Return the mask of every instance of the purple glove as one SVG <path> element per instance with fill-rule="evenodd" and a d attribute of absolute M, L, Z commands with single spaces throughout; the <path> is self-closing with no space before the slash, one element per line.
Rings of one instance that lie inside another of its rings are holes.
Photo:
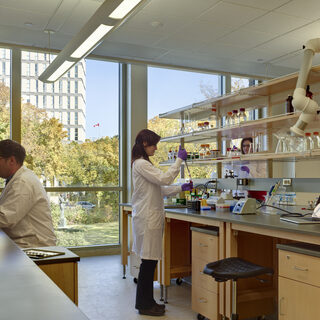
<path fill-rule="evenodd" d="M 243 171 L 247 172 L 248 175 L 250 173 L 250 169 L 246 166 L 241 166 L 240 170 L 241 168 L 241 171 Z"/>
<path fill-rule="evenodd" d="M 192 191 L 193 187 L 193 183 L 191 180 L 189 183 L 185 183 L 181 185 L 182 192 L 183 191 Z"/>
<path fill-rule="evenodd" d="M 178 156 L 180 158 L 183 160 L 186 160 L 187 158 L 187 152 L 186 150 L 181 148 L 181 144 L 179 147 Z"/>

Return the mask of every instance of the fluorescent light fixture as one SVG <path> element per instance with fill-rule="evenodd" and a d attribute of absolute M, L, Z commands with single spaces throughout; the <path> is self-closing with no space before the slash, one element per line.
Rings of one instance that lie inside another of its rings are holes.
<path fill-rule="evenodd" d="M 95 31 L 71 54 L 72 59 L 73 58 L 80 58 L 89 51 L 91 51 L 95 48 L 98 43 L 113 27 L 108 25 L 101 24 L 99 27 L 97 27 Z"/>
<path fill-rule="evenodd" d="M 123 0 L 119 6 L 109 15 L 110 18 L 117 19 L 121 19 L 125 17 L 141 0 Z"/>
<path fill-rule="evenodd" d="M 66 61 L 62 63 L 60 67 L 54 72 L 53 73 L 48 79 L 48 81 L 52 81 L 53 82 L 55 81 L 67 71 L 75 62 Z"/>
<path fill-rule="evenodd" d="M 38 78 L 40 81 L 47 82 L 55 82 L 72 67 L 90 53 L 113 31 L 124 23 L 129 17 L 136 10 L 149 0 L 105 0 L 101 5 L 81 29 L 68 43 L 47 68 L 43 72 Z"/>

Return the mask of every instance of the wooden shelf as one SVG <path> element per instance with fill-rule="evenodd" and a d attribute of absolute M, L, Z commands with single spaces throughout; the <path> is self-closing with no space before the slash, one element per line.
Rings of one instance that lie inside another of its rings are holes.
<path fill-rule="evenodd" d="M 182 137 L 186 143 L 194 143 L 199 142 L 204 143 L 215 138 L 223 138 L 234 139 L 238 138 L 251 137 L 255 136 L 260 133 L 265 134 L 268 132 L 276 132 L 284 128 L 288 129 L 295 124 L 300 114 L 301 113 L 294 113 L 290 114 L 287 114 L 270 117 L 257 120 L 249 121 L 245 122 L 240 125 L 233 126 L 194 132 L 183 135 L 179 135 L 170 137 L 166 137 L 161 139 L 162 142 L 174 142 L 179 143 Z M 315 128 L 319 128 L 319 116 L 315 116 L 313 122 L 308 125 L 308 132 Z"/>
<path fill-rule="evenodd" d="M 294 73 L 284 77 L 273 79 L 265 82 L 259 85 L 241 89 L 237 92 L 206 100 L 164 113 L 159 115 L 160 118 L 175 119 L 180 119 L 185 112 L 188 112 L 193 118 L 198 119 L 207 114 L 211 109 L 211 104 L 215 104 L 218 109 L 238 104 L 261 97 L 267 97 L 273 94 L 293 89 L 294 91 L 299 73 Z M 320 65 L 312 68 L 309 74 L 307 82 L 310 84 L 320 81 Z"/>

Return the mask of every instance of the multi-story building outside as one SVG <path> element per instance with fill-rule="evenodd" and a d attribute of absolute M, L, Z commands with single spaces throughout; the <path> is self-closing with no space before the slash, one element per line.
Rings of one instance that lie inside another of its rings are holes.
<path fill-rule="evenodd" d="M 81 142 L 85 141 L 86 135 L 85 131 L 86 123 L 86 99 L 85 92 L 86 84 L 85 82 L 86 78 L 85 61 L 82 60 L 55 83 L 45 83 L 38 80 L 38 77 L 56 56 L 44 53 L 22 51 L 22 61 L 21 72 L 22 76 L 21 91 L 22 98 L 25 103 L 29 102 L 39 108 L 45 109 L 49 117 L 55 117 L 62 123 L 68 135 L 67 140 Z M 8 86 L 10 83 L 10 50 L 0 48 L 0 80 Z"/>

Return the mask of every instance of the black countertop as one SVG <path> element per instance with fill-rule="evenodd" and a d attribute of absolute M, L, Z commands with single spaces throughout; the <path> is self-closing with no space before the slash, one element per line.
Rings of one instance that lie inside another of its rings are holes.
<path fill-rule="evenodd" d="M 55 320 L 60 319 L 71 320 L 89 320 L 81 311 L 39 268 L 32 260 L 27 257 L 25 253 L 10 240 L 5 233 L 0 230 L 0 315 L 0 319 L 11 320 Z"/>

